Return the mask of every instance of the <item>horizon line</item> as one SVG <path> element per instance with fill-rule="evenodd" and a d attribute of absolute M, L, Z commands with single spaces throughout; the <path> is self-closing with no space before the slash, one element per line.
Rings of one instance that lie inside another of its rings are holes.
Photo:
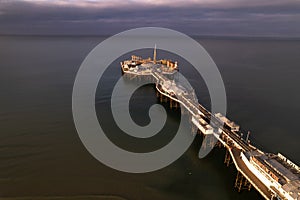
<path fill-rule="evenodd" d="M 293 40 L 300 40 L 300 36 L 290 36 L 262 35 L 229 35 L 223 34 L 225 35 L 210 34 L 212 35 L 204 34 L 189 34 L 183 33 L 191 37 L 210 38 L 215 38 L 215 39 L 219 38 L 238 39 L 274 39 Z M 39 34 L 34 34 L 20 33 L 22 34 L 14 33 L 9 33 L 11 34 L 5 33 L 0 33 L 0 36 L 14 36 L 16 37 L 21 36 L 19 37 L 23 36 L 34 37 L 32 36 L 39 37 L 109 37 L 114 35 L 116 34 L 66 34 L 47 34 L 43 33 Z"/>

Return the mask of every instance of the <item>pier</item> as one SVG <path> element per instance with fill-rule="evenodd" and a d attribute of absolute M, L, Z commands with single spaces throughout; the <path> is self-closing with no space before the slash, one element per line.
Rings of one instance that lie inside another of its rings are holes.
<path fill-rule="evenodd" d="M 155 49 L 153 60 L 150 59 L 144 60 L 136 56 L 132 57 L 132 60 L 125 61 L 121 63 L 122 73 L 130 76 L 134 78 L 138 78 L 145 77 L 154 79 L 157 96 L 161 102 L 169 102 L 171 108 L 176 108 L 180 106 L 186 114 L 190 115 L 193 133 L 201 134 L 205 137 L 212 137 L 218 140 L 217 145 L 226 148 L 226 154 L 224 162 L 228 167 L 232 162 L 237 170 L 236 180 L 233 187 L 239 192 L 243 190 L 250 190 L 254 188 L 267 200 L 276 199 L 300 200 L 300 168 L 295 164 L 279 153 L 278 154 L 266 153 L 251 144 L 249 138 L 250 131 L 246 136 L 245 140 L 239 126 L 225 117 L 220 113 L 211 113 L 197 101 L 195 91 L 189 91 L 181 85 L 169 78 L 169 75 L 175 74 L 178 69 L 177 62 L 165 61 L 163 60 L 157 61 Z M 209 145 L 216 144 L 211 142 Z"/>

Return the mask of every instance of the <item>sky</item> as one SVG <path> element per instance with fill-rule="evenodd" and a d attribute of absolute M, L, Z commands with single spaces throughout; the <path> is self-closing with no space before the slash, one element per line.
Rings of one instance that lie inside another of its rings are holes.
<path fill-rule="evenodd" d="M 111 35 L 128 29 L 140 27 L 161 27 L 170 28 L 191 35 L 220 36 L 251 36 L 274 37 L 300 37 L 300 0 L 184 0 L 147 0 L 143 1 L 133 0 L 0 0 L 0 34 L 11 34 L 58 35 L 62 34 L 69 35 Z"/>

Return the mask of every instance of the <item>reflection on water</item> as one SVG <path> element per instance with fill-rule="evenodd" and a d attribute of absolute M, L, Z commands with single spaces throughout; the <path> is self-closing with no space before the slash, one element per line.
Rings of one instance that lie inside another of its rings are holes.
<path fill-rule="evenodd" d="M 0 83 L 1 99 L 0 120 L 1 126 L 0 141 L 0 196 L 12 199 L 31 199 L 35 197 L 39 199 L 117 199 L 257 199 L 261 198 L 256 191 L 237 193 L 233 188 L 236 172 L 233 166 L 227 168 L 223 163 L 224 149 L 215 149 L 205 158 L 199 161 L 197 154 L 203 138 L 197 136 L 193 144 L 181 158 L 171 165 L 161 170 L 145 174 L 129 174 L 116 171 L 101 164 L 89 154 L 79 140 L 72 120 L 71 97 L 73 82 L 78 68 L 89 51 L 104 38 L 97 37 L 9 37 L 0 36 Z M 280 151 L 296 163 L 300 163 L 300 151 L 298 144 L 300 137 L 296 120 L 300 118 L 300 100 L 299 85 L 300 41 L 294 41 L 206 39 L 198 39 L 211 55 L 219 68 L 225 83 L 228 101 L 228 115 L 245 129 L 251 131 L 251 141 L 264 150 L 276 152 Z M 149 142 L 127 142 L 125 137 L 115 133 L 113 123 L 106 123 L 110 138 L 120 145 L 128 145 L 128 148 L 138 148 L 146 150 L 153 146 L 160 147 L 173 137 L 171 128 L 175 128 L 178 121 L 178 111 L 170 110 L 168 121 L 170 130 Z M 109 115 L 107 108 L 110 102 L 110 92 L 114 82 L 121 76 L 118 60 L 110 66 L 101 82 L 104 86 L 97 92 L 96 107 L 98 113 Z M 147 123 L 147 108 L 156 102 L 154 87 L 148 86 L 140 89 L 132 101 L 132 117 L 139 124 Z M 195 89 L 200 102 L 209 107 L 210 103 L 206 88 L 201 79 L 189 66 L 187 61 L 177 58 L 181 66 L 181 72 L 188 78 Z M 159 51 L 158 57 L 175 56 L 170 53 Z M 152 50 L 143 50 L 141 54 L 151 54 Z"/>

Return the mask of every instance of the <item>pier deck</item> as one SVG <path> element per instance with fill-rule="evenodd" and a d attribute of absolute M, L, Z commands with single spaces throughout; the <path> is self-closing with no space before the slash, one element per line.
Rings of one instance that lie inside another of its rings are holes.
<path fill-rule="evenodd" d="M 188 90 L 178 83 L 168 78 L 165 74 L 172 74 L 172 71 L 162 72 L 154 61 L 153 68 L 141 68 L 135 67 L 134 70 L 128 69 L 124 71 L 122 66 L 123 73 L 136 77 L 143 76 L 150 76 L 156 81 L 156 89 L 160 96 L 160 100 L 163 97 L 170 99 L 170 106 L 173 106 L 173 102 L 180 104 L 181 108 L 187 110 L 188 114 L 191 115 L 192 123 L 204 136 L 211 135 L 217 138 L 219 143 L 220 143 L 226 148 L 230 156 L 225 162 L 229 165 L 229 159 L 231 158 L 238 172 L 236 180 L 235 186 L 239 191 L 244 188 L 250 190 L 252 186 L 266 199 L 293 199 L 300 200 L 300 168 L 290 161 L 286 161 L 287 159 L 280 154 L 280 156 L 270 155 L 261 151 L 249 143 L 248 138 L 249 134 L 246 140 L 243 138 L 238 126 L 234 122 L 230 122 L 227 118 L 218 113 L 214 115 L 199 103 L 193 90 Z M 284 168 L 286 172 L 288 170 L 295 175 L 296 179 L 292 180 L 288 180 L 284 172 L 280 173 L 279 170 Z M 267 163 L 275 163 L 276 162 L 277 166 L 271 166 Z M 276 159 L 282 161 L 282 165 L 276 161 Z M 257 160 L 263 160 L 260 162 Z"/>

